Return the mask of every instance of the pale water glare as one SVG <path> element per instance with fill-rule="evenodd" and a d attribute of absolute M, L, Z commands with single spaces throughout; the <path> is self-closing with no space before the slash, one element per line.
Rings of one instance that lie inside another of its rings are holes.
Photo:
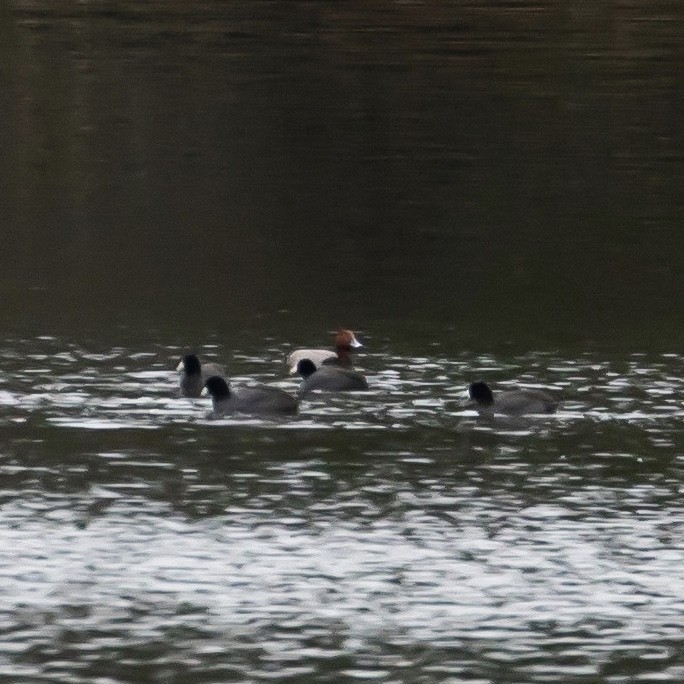
<path fill-rule="evenodd" d="M 247 417 L 208 420 L 209 401 L 178 398 L 174 369 L 182 349 L 159 345 L 147 350 L 120 347 L 93 352 L 67 339 L 46 338 L 5 342 L 1 400 L 3 445 L 0 521 L 2 628 L 0 674 L 10 682 L 170 682 L 287 681 L 678 682 L 683 678 L 684 580 L 681 424 L 684 414 L 683 358 L 675 354 L 633 354 L 609 359 L 588 353 L 576 359 L 534 351 L 521 356 L 472 355 L 407 357 L 366 353 L 359 360 L 371 383 L 370 393 L 315 396 L 301 404 L 300 415 L 272 421 Z M 482 420 L 461 403 L 464 385 L 482 376 L 498 388 L 515 381 L 550 391 L 563 402 L 557 415 L 520 420 Z M 286 375 L 285 346 L 263 342 L 262 350 L 200 349 L 202 356 L 227 362 L 236 385 L 256 380 L 296 391 L 298 381 Z"/>

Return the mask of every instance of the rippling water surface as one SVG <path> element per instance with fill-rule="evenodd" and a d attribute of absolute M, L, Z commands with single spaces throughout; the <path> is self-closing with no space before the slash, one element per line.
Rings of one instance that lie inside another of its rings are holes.
<path fill-rule="evenodd" d="M 684 35 L 681 0 L 594 2 L 339 0 L 0 0 L 0 682 L 15 684 L 245 684 L 259 681 L 412 684 L 681 684 L 684 680 L 683 346 Z M 370 392 L 309 398 L 295 417 L 207 419 L 208 401 L 178 398 L 174 369 L 188 348 L 226 364 L 236 386 L 258 380 L 296 391 L 283 359 L 292 346 L 321 345 L 336 326 L 359 327 Z M 481 420 L 461 402 L 466 384 L 481 377 L 500 389 L 516 382 L 545 389 L 563 401 L 557 415 L 517 420 Z"/>
<path fill-rule="evenodd" d="M 173 347 L 88 349 L 70 340 L 50 337 L 5 340 L 0 391 L 1 460 L 0 557 L 0 679 L 15 682 L 246 682 L 250 681 L 523 682 L 681 682 L 684 678 L 684 606 L 681 424 L 684 417 L 683 357 L 676 354 L 636 354 L 607 358 L 595 353 L 574 358 L 534 352 L 521 356 L 443 355 L 438 345 L 421 357 L 393 355 L 390 343 L 367 336 L 378 351 L 359 357 L 372 387 L 368 394 L 316 395 L 302 404 L 299 416 L 276 421 L 251 418 L 207 419 L 208 401 L 178 398 L 174 368 L 183 349 Z M 499 388 L 514 381 L 547 389 L 564 402 L 556 416 L 521 420 L 481 420 L 461 402 L 465 384 L 483 377 Z M 211 345 L 199 350 L 204 358 L 225 361 L 236 385 L 258 380 L 296 391 L 297 381 L 286 377 L 283 359 L 289 347 L 267 341 L 228 353 Z"/>

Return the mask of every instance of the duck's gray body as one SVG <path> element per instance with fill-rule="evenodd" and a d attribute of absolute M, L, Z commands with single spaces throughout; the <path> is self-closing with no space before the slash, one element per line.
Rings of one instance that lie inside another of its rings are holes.
<path fill-rule="evenodd" d="M 515 416 L 530 414 L 553 414 L 557 408 L 557 401 L 549 394 L 541 390 L 531 389 L 523 389 L 509 390 L 494 394 L 487 384 L 483 382 L 477 382 L 470 385 L 469 392 L 471 398 L 475 403 L 476 408 L 480 413 L 492 415 L 497 413 Z"/>
<path fill-rule="evenodd" d="M 303 394 L 314 390 L 331 391 L 360 391 L 368 389 L 368 383 L 366 379 L 360 372 L 336 366 L 322 365 L 317 370 L 308 364 L 306 359 L 298 363 L 298 371 L 304 380 L 299 391 Z"/>
<path fill-rule="evenodd" d="M 553 414 L 556 410 L 557 404 L 553 398 L 545 392 L 538 390 L 519 389 L 501 392 L 495 396 L 494 407 L 494 412 L 498 412 L 510 415 L 539 414 Z"/>
<path fill-rule="evenodd" d="M 265 414 L 282 414 L 295 413 L 297 409 L 297 402 L 295 398 L 283 390 L 273 387 L 264 386 L 246 387 L 235 390 L 230 388 L 225 378 L 215 377 L 207 379 L 207 389 L 212 398 L 213 413 L 218 416 L 239 413 L 256 415 Z"/>

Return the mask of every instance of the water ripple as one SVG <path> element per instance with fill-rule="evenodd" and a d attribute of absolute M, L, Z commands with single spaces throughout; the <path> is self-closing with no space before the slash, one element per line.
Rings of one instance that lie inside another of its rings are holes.
<path fill-rule="evenodd" d="M 359 360 L 371 383 L 370 393 L 311 396 L 296 416 L 277 420 L 238 416 L 208 420 L 208 401 L 178 398 L 174 368 L 180 353 L 176 348 L 88 350 L 55 338 L 6 342 L 2 383 L 1 532 L 0 676 L 12 681 L 142 682 L 153 668 L 164 681 L 457 681 L 564 682 L 681 680 L 684 618 L 682 475 L 684 458 L 678 437 L 684 415 L 681 355 L 601 359 L 593 354 L 571 359 L 545 354 L 508 358 L 464 355 L 455 359 L 364 354 Z M 460 403 L 466 383 L 480 376 L 502 388 L 515 382 L 552 391 L 564 399 L 558 415 L 540 419 L 483 421 Z M 297 381 L 285 375 L 279 347 L 264 358 L 248 350 L 230 355 L 235 384 L 260 381 L 296 391 Z M 203 355 L 221 360 L 218 348 L 208 347 Z"/>

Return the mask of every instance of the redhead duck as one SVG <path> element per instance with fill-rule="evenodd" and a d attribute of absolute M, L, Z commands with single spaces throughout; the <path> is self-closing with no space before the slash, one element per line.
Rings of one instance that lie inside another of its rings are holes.
<path fill-rule="evenodd" d="M 550 414 L 556 411 L 557 403 L 553 397 L 544 391 L 531 389 L 506 390 L 495 396 L 490 387 L 483 380 L 470 384 L 468 390 L 471 400 L 476 404 L 477 410 L 484 414 L 490 414 L 498 413 L 518 416 L 526 414 Z"/>
<path fill-rule="evenodd" d="M 297 365 L 297 371 L 304 379 L 300 389 L 301 395 L 316 389 L 328 391 L 341 391 L 368 390 L 368 385 L 366 378 L 360 372 L 340 367 L 323 365 L 317 369 L 314 362 L 306 358 L 300 360 Z"/>
<path fill-rule="evenodd" d="M 323 364 L 328 365 L 339 366 L 343 368 L 350 368 L 352 365 L 351 350 L 364 346 L 357 340 L 352 330 L 340 329 L 335 336 L 335 350 L 317 349 L 299 349 L 294 351 L 288 356 L 287 361 L 290 368 L 290 374 L 297 374 L 297 364 L 302 359 L 310 359 L 317 368 Z"/>
<path fill-rule="evenodd" d="M 278 414 L 295 413 L 297 409 L 297 400 L 286 392 L 278 388 L 265 386 L 247 387 L 232 391 L 225 377 L 213 376 L 207 379 L 204 392 L 212 397 L 213 413 L 217 416 L 235 413 L 256 414 Z"/>
<path fill-rule="evenodd" d="M 194 354 L 188 354 L 183 356 L 176 369 L 179 374 L 179 385 L 181 395 L 187 397 L 200 397 L 204 385 L 208 377 L 213 376 L 218 376 L 225 377 L 225 370 L 219 364 L 213 363 L 201 364 L 199 358 Z"/>

